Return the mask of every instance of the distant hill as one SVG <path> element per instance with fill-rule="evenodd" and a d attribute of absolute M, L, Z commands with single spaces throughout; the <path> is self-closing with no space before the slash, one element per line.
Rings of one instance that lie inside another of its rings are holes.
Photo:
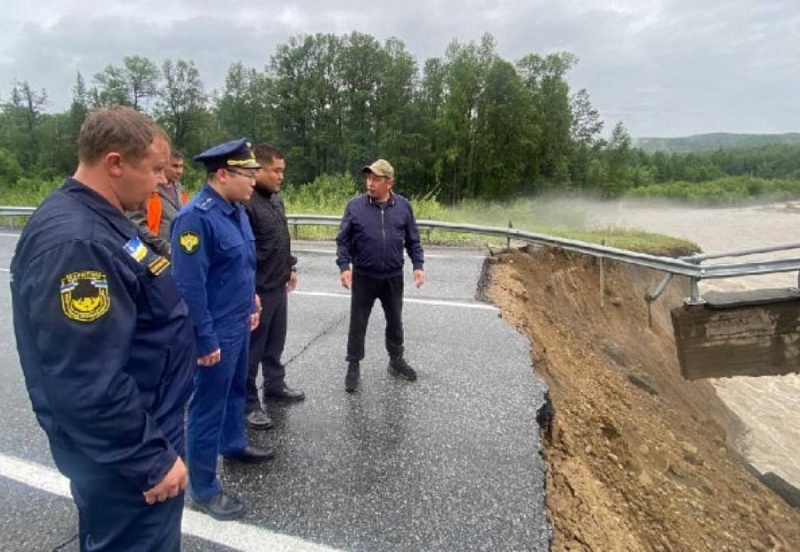
<path fill-rule="evenodd" d="M 684 153 L 722 149 L 743 149 L 777 144 L 800 145 L 800 133 L 768 134 L 711 133 L 675 138 L 659 138 L 651 137 L 639 138 L 635 140 L 635 146 L 651 153 L 657 151 Z"/>

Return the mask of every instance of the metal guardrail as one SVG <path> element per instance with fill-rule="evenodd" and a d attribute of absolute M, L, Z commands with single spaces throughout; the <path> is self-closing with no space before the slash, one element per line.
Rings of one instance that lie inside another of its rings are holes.
<path fill-rule="evenodd" d="M 594 244 L 515 229 L 511 227 L 505 228 L 426 220 L 417 220 L 420 229 L 470 233 L 513 239 L 536 245 L 551 247 L 662 271 L 668 274 L 649 299 L 655 299 L 662 293 L 673 276 L 684 276 L 690 278 L 691 286 L 689 302 L 703 302 L 697 291 L 697 284 L 700 280 L 737 277 L 785 272 L 800 271 L 800 258 L 776 259 L 764 261 L 702 265 L 704 261 L 761 254 L 787 250 L 800 249 L 800 243 L 756 249 L 737 251 L 729 253 L 697 255 L 679 258 L 664 257 L 629 251 L 598 244 Z M 338 226 L 342 217 L 331 215 L 287 214 L 289 225 L 309 225 Z M 33 213 L 35 207 L 0 206 L 0 216 L 15 217 L 26 217 Z"/>

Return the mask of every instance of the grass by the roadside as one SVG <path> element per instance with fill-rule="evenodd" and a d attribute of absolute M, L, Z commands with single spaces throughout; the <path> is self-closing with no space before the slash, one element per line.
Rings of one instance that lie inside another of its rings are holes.
<path fill-rule="evenodd" d="M 697 245 L 684 240 L 622 227 L 592 228 L 587 203 L 567 198 L 554 201 L 539 199 L 519 199 L 513 202 L 495 203 L 467 199 L 454 206 L 448 206 L 430 197 L 411 197 L 411 201 L 417 220 L 426 220 L 505 228 L 512 227 L 520 230 L 591 243 L 604 244 L 617 248 L 660 255 L 684 255 L 699 251 Z M 347 175 L 323 175 L 310 184 L 285 186 L 282 194 L 288 214 L 312 214 L 341 216 L 348 201 L 363 190 L 362 184 Z M 505 238 L 476 234 L 427 229 L 423 227 L 421 233 L 422 240 L 427 244 L 467 245 L 503 247 L 507 243 Z M 12 190 L 4 190 L 0 196 L 0 205 L 36 206 L 62 182 L 36 182 L 23 179 L 22 186 L 17 186 Z M 335 239 L 337 226 L 316 226 L 292 225 L 290 229 L 295 239 L 322 241 Z M 403 193 L 402 186 L 398 185 L 397 192 Z M 20 219 L 15 225 L 25 224 Z"/>

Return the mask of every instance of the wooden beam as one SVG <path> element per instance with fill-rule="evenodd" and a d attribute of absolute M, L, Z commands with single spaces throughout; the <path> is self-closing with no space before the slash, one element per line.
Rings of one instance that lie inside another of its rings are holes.
<path fill-rule="evenodd" d="M 800 372 L 800 295 L 794 287 L 730 293 L 710 293 L 704 296 L 705 304 L 680 306 L 671 311 L 678 357 L 683 377 L 691 380 L 704 378 L 781 375 Z"/>

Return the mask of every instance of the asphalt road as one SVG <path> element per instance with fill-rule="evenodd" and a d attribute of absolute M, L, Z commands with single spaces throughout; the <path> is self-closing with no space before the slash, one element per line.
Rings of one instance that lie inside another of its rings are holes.
<path fill-rule="evenodd" d="M 184 551 L 264 550 L 441 551 L 488 550 L 548 550 L 551 533 L 544 506 L 544 466 L 535 418 L 545 388 L 531 370 L 528 344 L 492 307 L 473 299 L 484 259 L 481 250 L 426 248 L 426 285 L 418 291 L 407 282 L 405 310 L 406 358 L 420 373 L 416 383 L 390 377 L 382 341 L 384 320 L 378 304 L 372 316 L 359 391 L 351 395 L 344 392 L 345 360 L 349 294 L 339 286 L 332 244 L 296 243 L 300 272 L 300 288 L 290 296 L 289 333 L 285 354 L 288 384 L 304 389 L 308 399 L 298 405 L 268 405 L 276 429 L 251 433 L 252 442 L 274 446 L 277 459 L 261 466 L 219 464 L 224 487 L 244 500 L 249 511 L 242 521 L 221 523 L 187 508 L 184 521 Z M 64 479 L 54 470 L 45 438 L 31 411 L 15 349 L 7 281 L 16 235 L 8 231 L 0 235 L 0 353 L 5 361 L 0 366 L 0 538 L 6 551 L 76 550 L 76 514 Z"/>

